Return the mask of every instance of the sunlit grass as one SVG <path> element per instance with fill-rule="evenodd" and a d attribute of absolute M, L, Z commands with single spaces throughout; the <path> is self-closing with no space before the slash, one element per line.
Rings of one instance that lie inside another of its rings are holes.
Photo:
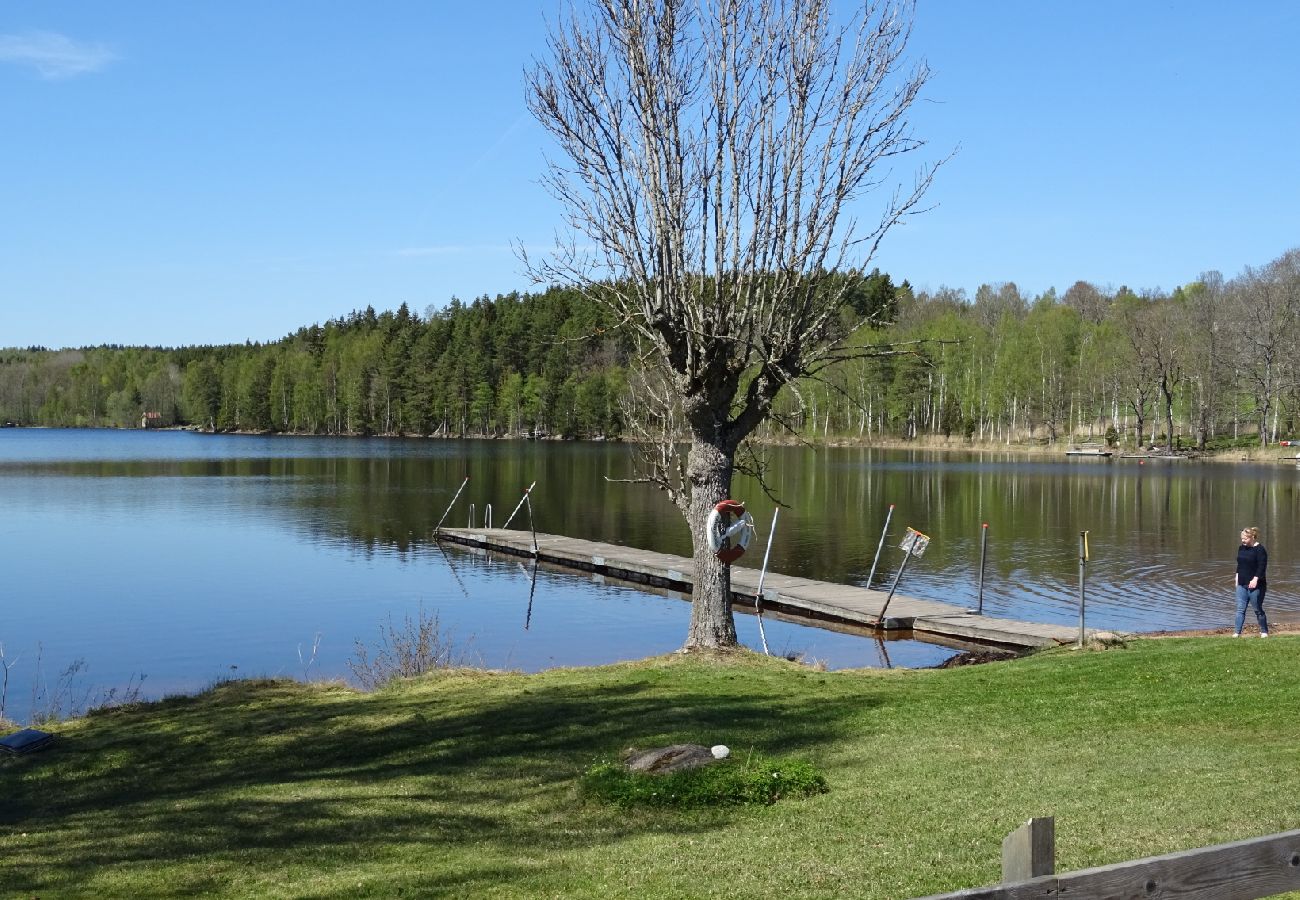
<path fill-rule="evenodd" d="M 201 695 L 102 713 L 57 726 L 59 741 L 47 751 L 0 762 L 0 894 L 7 896 L 270 896 L 906 897 L 998 881 L 1001 838 L 1031 816 L 1055 815 L 1060 871 L 1280 831 L 1300 826 L 1300 742 L 1294 720 L 1300 638 L 1280 637 L 1270 641 L 1151 640 L 1104 652 L 1059 651 L 1015 661 L 941 671 L 818 672 L 748 654 L 720 660 L 667 657 L 615 666 L 524 675 L 457 671 L 394 684 L 368 695 L 334 684 L 231 681 Z M 806 760 L 827 778 L 828 793 L 774 804 L 690 809 L 620 809 L 582 797 L 582 773 L 628 748 L 681 742 L 729 744 L 736 758 L 748 753 Z"/>

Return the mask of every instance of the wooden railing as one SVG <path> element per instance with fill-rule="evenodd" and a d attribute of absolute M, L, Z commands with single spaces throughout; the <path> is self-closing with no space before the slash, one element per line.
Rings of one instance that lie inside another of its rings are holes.
<path fill-rule="evenodd" d="M 1300 829 L 1246 840 L 1054 875 L 1054 819 L 1034 818 L 1003 840 L 1003 884 L 932 896 L 923 900 L 1063 900 L 1100 900 L 1112 898 L 1199 898 L 1205 900 L 1249 900 L 1300 890 Z"/>

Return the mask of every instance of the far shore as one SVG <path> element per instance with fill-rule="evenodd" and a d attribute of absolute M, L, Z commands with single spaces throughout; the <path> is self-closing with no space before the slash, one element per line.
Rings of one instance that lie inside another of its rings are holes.
<path fill-rule="evenodd" d="M 987 455 L 1012 453 L 1035 456 L 1057 456 L 1080 443 L 1101 444 L 1100 438 L 1084 436 L 1049 443 L 1042 439 L 1010 442 L 1004 441 L 982 442 L 936 436 L 924 436 L 913 439 L 841 436 L 808 438 L 763 438 L 758 443 L 769 446 L 796 446 L 900 450 Z M 1188 459 L 1213 462 L 1250 463 L 1274 462 L 1281 458 L 1300 458 L 1300 446 L 1284 446 L 1275 443 L 1265 446 L 1234 447 L 1200 451 L 1187 446 L 1169 453 L 1158 445 L 1107 447 L 1113 458 L 1165 459 L 1170 460 Z M 328 437 L 351 438 L 374 437 L 389 439 L 491 441 L 564 441 L 573 439 L 550 435 L 535 437 L 520 435 L 459 435 L 400 433 L 324 433 L 231 429 L 213 431 L 197 425 L 173 425 L 149 429 L 121 428 L 114 426 L 71 426 L 77 428 L 123 431 L 183 431 L 204 434 L 279 437 Z M 622 438 L 595 437 L 579 439 L 599 442 L 626 443 Z M 60 430 L 57 426 L 6 425 L 23 429 Z"/>

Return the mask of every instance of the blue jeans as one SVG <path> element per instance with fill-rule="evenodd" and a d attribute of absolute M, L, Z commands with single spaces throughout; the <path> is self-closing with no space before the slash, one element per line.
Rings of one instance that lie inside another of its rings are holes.
<path fill-rule="evenodd" d="M 1235 633 L 1241 633 L 1244 623 L 1247 607 L 1252 605 L 1262 634 L 1267 633 L 1268 629 L 1267 619 L 1263 607 L 1263 602 L 1266 591 L 1266 586 L 1261 586 L 1253 590 L 1248 589 L 1246 585 L 1237 584 L 1236 589 L 1237 610 L 1236 612 Z"/>

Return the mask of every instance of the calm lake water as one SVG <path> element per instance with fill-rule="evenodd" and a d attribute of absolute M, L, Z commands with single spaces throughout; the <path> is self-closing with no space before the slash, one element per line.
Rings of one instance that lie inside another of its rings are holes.
<path fill-rule="evenodd" d="M 500 526 L 532 480 L 536 530 L 689 555 L 689 535 L 677 511 L 651 488 L 607 482 L 633 473 L 629 448 L 607 444 L 217 436 L 175 432 L 56 431 L 0 429 L 0 642 L 9 671 L 7 716 L 21 720 L 52 703 L 81 704 L 143 675 L 146 696 L 194 690 L 229 675 L 345 676 L 358 639 L 374 645 L 381 623 L 433 611 L 469 663 L 531 671 L 559 665 L 595 664 L 668 652 L 680 645 L 690 615 L 687 602 L 543 569 L 534 588 L 526 567 L 435 545 L 428 538 L 467 473 L 471 479 L 447 524 L 466 525 L 471 502 L 481 525 L 488 505 Z M 1079 460 L 853 449 L 775 448 L 769 452 L 770 483 L 784 504 L 772 553 L 774 571 L 865 585 L 889 503 L 897 505 L 877 582 L 891 578 L 901 557 L 896 544 L 908 524 L 933 536 L 927 555 L 909 566 L 900 591 L 966 605 L 975 603 L 981 522 L 990 523 L 984 606 L 992 615 L 1077 624 L 1078 531 L 1092 532 L 1087 587 L 1089 625 L 1134 631 L 1222 625 L 1230 622 L 1236 538 L 1242 525 L 1259 524 L 1270 552 L 1269 614 L 1281 621 L 1300 619 L 1295 552 L 1300 471 L 1290 466 Z M 805 654 L 832 667 L 935 665 L 953 651 L 913 641 L 884 641 L 768 619 L 767 634 L 773 652 Z M 755 566 L 775 508 L 755 483 L 741 479 L 733 494 L 749 502 L 760 527 Z M 744 643 L 759 647 L 756 619 L 742 614 L 737 621 Z M 79 661 L 83 664 L 66 687 L 59 676 Z"/>

